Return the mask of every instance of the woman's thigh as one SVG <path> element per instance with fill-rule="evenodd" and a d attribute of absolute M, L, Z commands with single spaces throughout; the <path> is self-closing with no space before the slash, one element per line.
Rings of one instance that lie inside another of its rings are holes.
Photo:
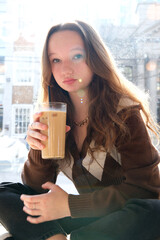
<path fill-rule="evenodd" d="M 0 186 L 0 221 L 7 230 L 13 235 L 16 240 L 37 240 L 46 239 L 54 235 L 61 233 L 65 235 L 69 234 L 73 231 L 89 224 L 98 219 L 99 218 L 82 218 L 74 219 L 70 217 L 65 218 L 54 221 L 50 221 L 39 224 L 32 224 L 26 221 L 27 214 L 23 210 L 23 203 L 20 199 L 20 194 L 25 194 L 34 195 L 38 193 L 28 186 L 24 185 L 20 183 L 2 183 Z"/>
<path fill-rule="evenodd" d="M 71 232 L 72 232 L 90 224 L 96 221 L 101 218 L 79 218 L 65 217 L 67 218 L 59 219 L 57 221 L 67 234 L 71 234 Z"/>
<path fill-rule="evenodd" d="M 99 239 L 104 240 L 154 240 L 160 236 L 160 200 L 148 200 L 132 199 L 127 202 L 124 208 L 109 215 L 103 217 L 86 226 L 80 228 L 76 230 L 71 233 L 71 240 L 81 240 L 85 239 L 90 240 L 95 240 Z"/>

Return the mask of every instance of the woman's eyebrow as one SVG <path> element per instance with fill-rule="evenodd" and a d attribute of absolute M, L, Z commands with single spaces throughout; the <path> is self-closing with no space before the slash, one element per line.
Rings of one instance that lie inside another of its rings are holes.
<path fill-rule="evenodd" d="M 86 50 L 84 48 L 80 47 L 74 47 L 76 48 L 72 48 L 71 51 L 78 51 L 76 50 L 80 51 L 79 50 L 84 52 Z"/>
<path fill-rule="evenodd" d="M 51 55 L 55 55 L 57 53 L 49 53 L 48 56 L 49 58 Z"/>

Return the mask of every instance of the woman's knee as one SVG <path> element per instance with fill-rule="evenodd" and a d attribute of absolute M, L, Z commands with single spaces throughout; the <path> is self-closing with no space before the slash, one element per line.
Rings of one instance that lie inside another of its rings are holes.
<path fill-rule="evenodd" d="M 12 200 L 9 192 L 5 191 L 0 191 L 0 211 L 1 213 L 4 209 L 4 208 L 8 206 L 8 204 L 12 202 Z"/>
<path fill-rule="evenodd" d="M 133 210 L 137 212 L 143 212 L 157 214 L 160 216 L 160 200 L 158 199 L 132 199 L 128 201 L 125 206 L 127 208 Z"/>
<path fill-rule="evenodd" d="M 129 221 L 132 219 L 135 224 L 135 228 L 137 229 L 139 225 L 140 227 L 145 226 L 144 232 L 145 231 L 151 233 L 151 228 L 152 230 L 153 236 L 158 237 L 160 236 L 160 229 L 159 225 L 160 221 L 160 200 L 156 199 L 133 199 L 128 201 L 125 207 L 125 210 L 127 210 L 129 218 L 127 219 L 131 219 Z"/>

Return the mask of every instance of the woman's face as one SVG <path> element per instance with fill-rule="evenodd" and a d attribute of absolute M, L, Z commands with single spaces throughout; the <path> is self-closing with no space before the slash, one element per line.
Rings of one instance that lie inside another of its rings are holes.
<path fill-rule="evenodd" d="M 93 74 L 92 72 L 86 63 L 86 55 L 83 41 L 80 36 L 77 32 L 68 30 L 64 30 L 64 31 L 57 32 L 52 35 L 49 40 L 48 47 L 48 54 L 51 66 L 51 70 L 54 77 L 58 85 L 62 88 L 70 93 L 76 92 L 82 89 L 84 90 L 88 88 L 89 85 L 92 80 Z"/>

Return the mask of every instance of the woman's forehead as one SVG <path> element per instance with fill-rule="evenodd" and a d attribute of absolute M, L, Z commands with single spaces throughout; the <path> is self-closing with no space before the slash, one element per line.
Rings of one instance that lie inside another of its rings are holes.
<path fill-rule="evenodd" d="M 48 53 L 49 55 L 55 53 L 57 51 L 61 51 L 65 49 L 68 50 L 84 50 L 84 44 L 82 39 L 80 35 L 76 31 L 64 30 L 65 31 L 60 31 L 52 34 L 49 40 L 48 45 Z"/>

